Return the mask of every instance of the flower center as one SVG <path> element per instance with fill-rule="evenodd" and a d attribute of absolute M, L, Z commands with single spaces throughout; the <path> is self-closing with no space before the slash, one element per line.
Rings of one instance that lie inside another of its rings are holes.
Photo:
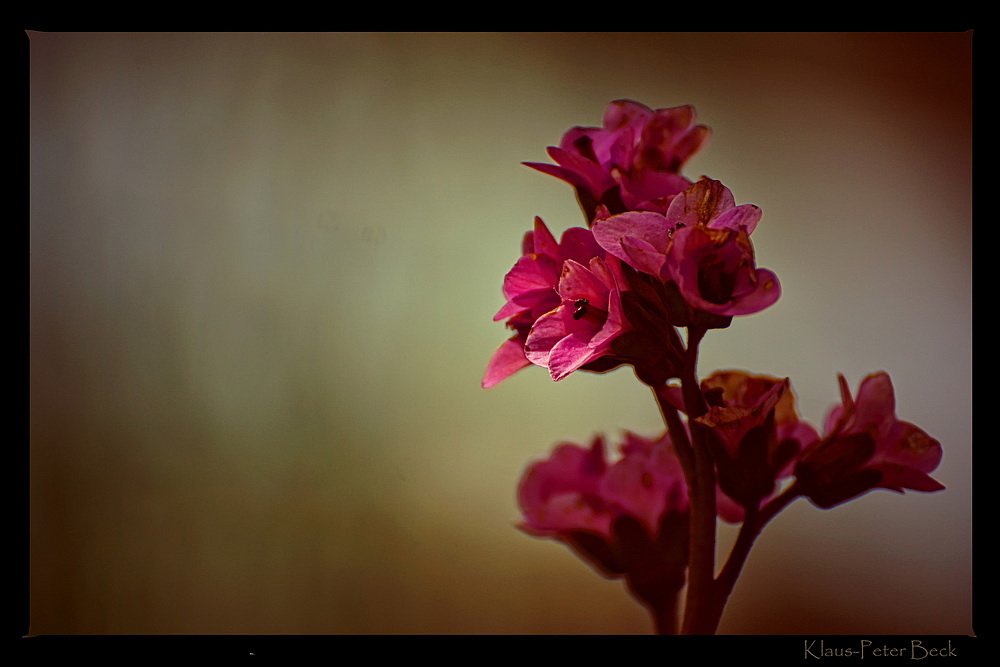
<path fill-rule="evenodd" d="M 573 301 L 574 311 L 572 316 L 574 320 L 585 320 L 602 327 L 607 318 L 607 312 L 590 304 L 589 300 L 585 298 L 580 298 Z"/>
<path fill-rule="evenodd" d="M 724 304 L 731 300 L 736 282 L 736 272 L 726 270 L 726 262 L 716 256 L 712 255 L 701 262 L 698 272 L 698 287 L 702 296 L 706 301 L 716 304 Z"/>

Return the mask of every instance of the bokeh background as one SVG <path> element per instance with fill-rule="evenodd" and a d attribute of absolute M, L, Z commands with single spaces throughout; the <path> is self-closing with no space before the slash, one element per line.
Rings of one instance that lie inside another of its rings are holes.
<path fill-rule="evenodd" d="M 538 160 L 573 125 L 598 125 L 607 102 L 628 97 L 658 108 L 692 103 L 714 135 L 684 173 L 716 177 L 765 214 L 754 236 L 758 263 L 778 273 L 784 294 L 774 307 L 707 336 L 700 370 L 738 368 L 792 378 L 802 416 L 818 425 L 837 398 L 838 371 L 855 387 L 866 373 L 885 368 L 895 381 L 899 418 L 915 422 L 944 444 L 945 457 L 935 475 L 948 489 L 936 494 L 876 492 L 826 512 L 800 499 L 769 525 L 752 553 L 719 630 L 732 634 L 971 633 L 971 364 L 971 33 L 762 34 L 355 33 L 341 34 L 31 34 L 30 39 L 30 633 L 35 634 L 647 633 L 652 624 L 617 581 L 603 580 L 561 545 L 519 533 L 515 488 L 524 467 L 561 440 L 583 441 L 599 430 L 615 441 L 624 427 L 652 436 L 663 428 L 651 396 L 626 368 L 603 376 L 580 373 L 556 384 L 540 369 L 527 369 L 488 392 L 479 385 L 488 357 L 509 333 L 491 318 L 502 303 L 499 286 L 536 214 L 556 232 L 583 223 L 570 186 L 519 164 Z M 735 537 L 724 525 L 720 549 Z"/>

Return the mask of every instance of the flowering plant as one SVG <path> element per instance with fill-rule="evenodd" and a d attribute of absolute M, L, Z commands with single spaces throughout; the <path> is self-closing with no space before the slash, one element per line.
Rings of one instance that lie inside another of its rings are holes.
<path fill-rule="evenodd" d="M 727 328 L 734 317 L 759 313 L 780 298 L 780 284 L 774 272 L 757 266 L 751 236 L 763 214 L 758 206 L 738 202 L 727 186 L 706 176 L 692 182 L 680 172 L 710 134 L 690 106 L 654 110 L 631 100 L 611 102 L 599 127 L 572 127 L 548 153 L 556 164 L 524 163 L 573 185 L 587 225 L 567 229 L 558 241 L 539 217 L 522 241 L 521 256 L 503 279 L 504 304 L 496 314 L 514 333 L 489 360 L 482 386 L 491 387 L 526 367 L 541 366 L 558 382 L 576 371 L 605 372 L 627 364 L 652 391 L 665 423 L 665 432 L 648 437 L 626 431 L 617 461 L 608 461 L 604 438 L 596 434 L 588 448 L 567 442 L 527 468 L 517 492 L 526 534 L 562 541 L 606 577 L 623 578 L 632 594 L 650 610 L 658 633 L 714 634 L 751 547 L 767 523 L 799 496 L 826 510 L 877 488 L 931 492 L 945 488 L 929 475 L 942 459 L 941 444 L 915 425 L 896 418 L 893 384 L 885 371 L 864 378 L 853 397 L 846 379 L 839 375 L 842 403 L 829 412 L 822 434 L 798 416 L 790 380 L 730 369 L 697 379 L 698 344 L 710 330 Z M 717 519 L 740 525 L 738 537 L 725 563 L 717 572 L 715 560 Z M 683 612 L 677 599 L 686 584 Z"/>

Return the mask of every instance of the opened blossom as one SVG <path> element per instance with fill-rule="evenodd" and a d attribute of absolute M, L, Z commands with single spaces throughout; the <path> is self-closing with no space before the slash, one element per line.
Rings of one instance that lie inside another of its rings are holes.
<path fill-rule="evenodd" d="M 532 365 L 523 352 L 530 329 L 537 319 L 560 305 L 562 298 L 557 290 L 564 261 L 569 260 L 586 264 L 593 258 L 606 256 L 603 250 L 596 242 L 590 230 L 582 228 L 567 228 L 558 243 L 541 218 L 536 217 L 533 230 L 526 233 L 522 243 L 522 255 L 504 278 L 503 295 L 506 301 L 494 317 L 494 321 L 507 320 L 507 326 L 516 333 L 495 352 L 489 363 L 482 383 L 484 387 L 491 387 L 523 368 Z"/>
<path fill-rule="evenodd" d="M 824 436 L 807 448 L 799 457 L 795 469 L 798 487 L 813 503 L 823 508 L 831 507 L 876 488 L 884 488 L 902 493 L 906 489 L 926 492 L 941 491 L 945 487 L 928 475 L 938 466 L 942 456 L 941 444 L 917 426 L 896 418 L 894 390 L 888 374 L 881 372 L 867 376 L 860 384 L 856 398 L 852 396 L 844 376 L 839 376 L 842 404 L 834 408 L 827 417 Z"/>
<path fill-rule="evenodd" d="M 537 461 L 528 467 L 518 487 L 518 501 L 523 514 L 522 530 L 537 537 L 549 537 L 565 543 L 606 577 L 624 577 L 631 591 L 648 605 L 672 615 L 674 599 L 684 582 L 688 544 L 688 502 L 686 485 L 679 461 L 668 434 L 652 439 L 626 432 L 619 459 L 611 464 L 605 457 L 604 438 L 594 437 L 588 449 L 572 443 L 559 444 L 548 459 Z"/>
<path fill-rule="evenodd" d="M 593 226 L 595 239 L 609 253 L 638 271 L 652 275 L 665 282 L 673 282 L 684 301 L 694 310 L 724 317 L 753 314 L 771 305 L 780 297 L 780 286 L 774 272 L 756 267 L 753 246 L 749 238 L 760 218 L 760 208 L 753 205 L 736 206 L 731 191 L 717 181 L 703 178 L 673 199 L 666 212 L 633 211 L 598 219 Z"/>
<path fill-rule="evenodd" d="M 594 256 L 586 266 L 572 259 L 564 261 L 557 289 L 561 305 L 537 319 L 528 334 L 525 343 L 525 356 L 531 363 L 548 369 L 553 380 L 561 380 L 574 371 L 604 356 L 613 354 L 612 341 L 630 328 L 622 309 L 620 290 L 620 267 L 614 257 L 606 261 Z"/>
<path fill-rule="evenodd" d="M 588 531 L 609 539 L 614 512 L 603 497 L 601 487 L 607 467 L 604 438 L 596 435 L 588 449 L 568 442 L 558 445 L 549 458 L 532 464 L 524 474 L 518 488 L 518 501 L 523 514 L 522 529 L 535 536 L 556 537 L 574 531 Z"/>
<path fill-rule="evenodd" d="M 701 227 L 706 229 L 744 231 L 749 236 L 755 229 L 762 215 L 759 207 L 752 204 L 736 205 L 732 191 L 719 181 L 704 177 L 673 198 L 669 206 L 663 212 L 631 211 L 615 215 L 606 210 L 599 214 L 594 229 L 595 238 L 604 249 L 638 270 L 654 275 L 663 276 L 667 252 L 676 231 L 686 227 Z"/>
<path fill-rule="evenodd" d="M 618 516 L 627 515 L 634 518 L 652 535 L 658 531 L 661 519 L 668 509 L 682 513 L 687 510 L 687 492 L 682 470 L 668 434 L 652 440 L 626 431 L 619 459 L 612 464 L 607 461 L 604 437 L 595 435 L 587 449 L 572 443 L 559 444 L 548 459 L 535 462 L 525 472 L 518 489 L 518 500 L 523 513 L 522 529 L 536 536 L 557 537 L 573 531 L 587 531 L 612 539 L 612 523 Z"/>
<path fill-rule="evenodd" d="M 524 163 L 533 168 L 561 179 L 573 185 L 589 222 L 593 220 L 598 206 L 603 204 L 613 213 L 635 210 L 665 210 L 671 199 L 691 183 L 680 174 L 682 166 L 702 146 L 709 134 L 709 128 L 695 122 L 694 107 L 685 106 L 653 110 L 642 104 L 629 100 L 616 100 L 605 111 L 602 127 L 575 127 L 565 133 L 558 147 L 548 147 L 548 154 L 558 164 Z"/>
<path fill-rule="evenodd" d="M 676 375 L 680 343 L 657 288 L 637 279 L 638 274 L 625 276 L 617 259 L 607 257 L 604 249 L 595 241 L 592 230 L 584 228 L 568 228 L 558 242 L 540 218 L 536 218 L 534 228 L 526 234 L 522 246 L 522 255 L 503 279 L 504 303 L 493 320 L 506 320 L 506 325 L 515 332 L 491 357 L 482 382 L 484 387 L 492 387 L 523 368 L 533 364 L 546 368 L 554 379 L 561 379 L 575 370 L 604 372 L 625 364 L 632 364 L 641 379 L 651 385 L 661 384 Z"/>

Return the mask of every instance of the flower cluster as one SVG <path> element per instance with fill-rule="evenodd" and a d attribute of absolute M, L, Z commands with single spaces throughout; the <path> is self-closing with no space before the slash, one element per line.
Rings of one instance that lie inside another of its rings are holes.
<path fill-rule="evenodd" d="M 713 633 L 751 545 L 766 523 L 795 498 L 803 497 L 824 510 L 876 489 L 934 491 L 945 488 L 929 476 L 941 459 L 941 445 L 917 426 L 896 418 L 893 385 L 884 371 L 865 377 L 853 397 L 843 376 L 839 377 L 842 401 L 827 417 L 823 434 L 798 416 L 790 380 L 734 370 L 716 372 L 700 382 L 696 376 L 698 345 L 708 331 L 727 328 L 734 317 L 755 314 L 774 304 L 781 294 L 776 274 L 757 265 L 751 236 L 763 216 L 759 206 L 739 203 L 729 188 L 712 178 L 687 179 L 680 170 L 710 135 L 690 106 L 653 110 L 632 100 L 611 102 L 599 127 L 572 127 L 548 153 L 556 164 L 524 163 L 573 185 L 587 225 L 566 229 L 558 240 L 539 217 L 523 239 L 520 256 L 502 282 L 505 302 L 494 317 L 514 333 L 490 358 L 482 385 L 490 388 L 528 366 L 541 366 L 558 382 L 576 371 L 605 372 L 627 364 L 652 390 L 668 430 L 656 439 L 626 432 L 617 461 L 606 460 L 604 438 L 596 435 L 588 448 L 566 442 L 527 469 L 518 491 L 525 533 L 562 541 L 607 577 L 623 577 L 634 595 L 651 609 L 659 632 L 676 632 L 676 596 L 688 584 L 683 633 Z M 724 567 L 716 574 L 714 533 L 717 518 L 740 525 L 740 534 Z"/>
<path fill-rule="evenodd" d="M 683 585 L 687 554 L 688 518 L 688 497 L 686 484 L 679 460 L 667 434 L 652 440 L 626 431 L 620 459 L 611 465 L 606 459 L 604 438 L 596 436 L 588 449 L 568 442 L 558 445 L 549 459 L 533 463 L 523 477 L 518 490 L 518 498 L 524 517 L 521 529 L 534 536 L 555 538 L 567 544 L 608 578 L 624 577 L 637 597 L 654 608 L 661 599 L 667 598 Z"/>
<path fill-rule="evenodd" d="M 680 174 L 681 167 L 702 146 L 709 134 L 709 128 L 696 124 L 694 107 L 684 106 L 653 111 L 646 106 L 630 100 L 611 102 L 604 115 L 602 127 L 575 127 L 565 133 L 558 147 L 548 147 L 548 154 L 558 164 L 531 163 L 527 165 L 568 182 L 575 188 L 582 207 L 589 220 L 593 220 L 599 207 L 603 206 L 612 213 L 640 210 L 663 211 L 672 197 L 686 189 L 690 182 Z"/>

